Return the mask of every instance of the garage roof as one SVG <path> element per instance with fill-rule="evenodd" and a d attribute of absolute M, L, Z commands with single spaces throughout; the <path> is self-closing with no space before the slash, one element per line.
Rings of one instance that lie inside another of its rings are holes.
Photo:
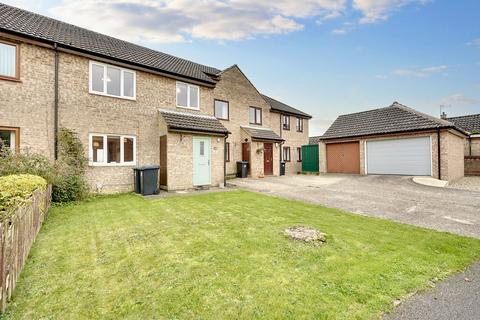
<path fill-rule="evenodd" d="M 109 58 L 125 63 L 129 63 L 146 68 L 214 85 L 216 76 L 221 71 L 215 68 L 203 65 L 121 40 L 47 17 L 31 12 L 0 3 L 0 30 L 21 35 L 52 44 L 57 43 L 59 47 L 87 53 L 102 57 Z"/>
<path fill-rule="evenodd" d="M 340 138 L 354 137 L 401 132 L 405 132 L 444 128 L 453 128 L 465 134 L 464 130 L 457 127 L 451 122 L 434 117 L 417 111 L 395 101 L 391 106 L 362 112 L 343 115 L 339 116 L 322 137 L 321 140 Z"/>
<path fill-rule="evenodd" d="M 281 137 L 272 130 L 267 128 L 259 127 L 253 127 L 241 126 L 241 127 L 247 134 L 251 136 L 253 140 L 275 141 L 285 141 Z"/>
<path fill-rule="evenodd" d="M 471 134 L 479 134 L 480 132 L 480 114 L 476 114 L 472 115 L 462 116 L 456 117 L 452 117 L 445 119 L 455 124 L 456 126 L 461 128 L 467 132 Z"/>
<path fill-rule="evenodd" d="M 205 133 L 226 135 L 225 134 L 230 133 L 221 123 L 219 120 L 212 116 L 200 114 L 183 112 L 179 112 L 171 110 L 163 109 L 159 110 L 165 121 L 169 131 L 189 131 Z"/>

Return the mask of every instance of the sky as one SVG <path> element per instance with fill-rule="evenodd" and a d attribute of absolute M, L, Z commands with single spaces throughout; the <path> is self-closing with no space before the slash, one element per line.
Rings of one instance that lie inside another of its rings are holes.
<path fill-rule="evenodd" d="M 63 0 L 0 0 L 5 3 L 23 8 L 96 31 L 220 69 L 237 64 L 261 92 L 312 115 L 310 136 L 321 135 L 338 115 L 388 106 L 396 101 L 435 116 L 440 115 L 440 108 L 450 116 L 480 113 L 480 0 L 279 0 L 275 1 L 263 0 Z"/>

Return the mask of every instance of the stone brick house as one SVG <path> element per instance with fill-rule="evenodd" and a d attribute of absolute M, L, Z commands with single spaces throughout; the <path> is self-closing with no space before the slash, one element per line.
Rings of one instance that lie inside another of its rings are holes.
<path fill-rule="evenodd" d="M 399 175 L 417 175 L 430 176 L 449 181 L 454 181 L 464 176 L 464 164 L 463 160 L 465 140 L 468 135 L 465 131 L 448 121 L 430 116 L 395 102 L 391 106 L 383 108 L 339 116 L 329 128 L 323 136 L 311 140 L 319 142 L 320 171 L 324 173 L 390 174 Z"/>
<path fill-rule="evenodd" d="M 224 183 L 227 174 L 235 173 L 235 162 L 245 157 L 250 158 L 250 173 L 254 178 L 268 174 L 278 175 L 283 145 L 296 147 L 308 143 L 308 115 L 293 108 L 288 112 L 273 108 L 236 65 L 223 71 L 142 47 L 0 3 L 0 139 L 6 141 L 15 152 L 41 153 L 53 161 L 56 157 L 58 128 L 65 127 L 75 131 L 86 148 L 85 153 L 89 160 L 88 179 L 92 188 L 103 192 L 130 191 L 133 187 L 132 168 L 138 165 L 160 165 L 160 184 L 163 189 L 175 190 L 207 185 L 215 186 Z M 303 131 L 293 136 L 284 135 L 280 129 L 282 113 L 297 116 L 302 119 Z M 251 133 L 253 129 L 268 134 L 259 136 Z M 288 164 L 289 173 L 299 169 Z"/>

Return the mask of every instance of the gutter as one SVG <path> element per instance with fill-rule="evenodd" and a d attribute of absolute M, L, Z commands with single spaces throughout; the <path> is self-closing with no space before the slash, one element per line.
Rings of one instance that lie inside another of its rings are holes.
<path fill-rule="evenodd" d="M 58 158 L 58 145 L 59 123 L 59 55 L 57 43 L 54 43 L 54 49 L 55 53 L 54 58 L 54 157 L 56 161 Z"/>

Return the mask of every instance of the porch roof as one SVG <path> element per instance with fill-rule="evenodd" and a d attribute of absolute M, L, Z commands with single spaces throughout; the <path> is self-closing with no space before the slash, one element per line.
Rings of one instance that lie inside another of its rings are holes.
<path fill-rule="evenodd" d="M 272 130 L 268 128 L 258 127 L 241 126 L 241 127 L 247 134 L 251 136 L 252 140 L 271 141 L 284 141 L 284 139 L 282 138 Z"/>
<path fill-rule="evenodd" d="M 166 109 L 159 109 L 159 111 L 166 123 L 169 132 L 183 132 L 187 131 L 211 134 L 220 135 L 225 135 L 230 133 L 217 118 L 211 116 L 198 113 L 182 112 L 175 111 Z"/>

